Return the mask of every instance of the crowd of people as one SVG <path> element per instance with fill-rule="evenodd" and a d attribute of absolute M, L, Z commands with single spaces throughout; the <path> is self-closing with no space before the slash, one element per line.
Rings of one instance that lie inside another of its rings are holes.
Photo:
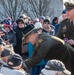
<path fill-rule="evenodd" d="M 20 18 L 15 21 L 17 22 L 12 23 L 12 19 L 9 17 L 4 20 L 5 21 L 1 23 L 0 32 L 0 71 L 1 75 L 35 75 L 74 75 L 74 5 L 73 3 L 65 2 L 65 11 L 64 9 L 60 17 L 54 17 L 54 18 L 51 23 L 50 19 L 43 16 L 40 16 L 36 18 L 33 20 L 31 20 L 31 18 L 24 14 L 23 14 L 18 17 Z"/>

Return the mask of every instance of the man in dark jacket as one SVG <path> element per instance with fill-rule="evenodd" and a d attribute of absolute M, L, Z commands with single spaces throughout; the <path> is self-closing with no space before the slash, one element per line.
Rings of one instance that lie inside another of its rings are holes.
<path fill-rule="evenodd" d="M 48 60 L 55 59 L 61 60 L 66 66 L 67 69 L 71 71 L 74 70 L 74 69 L 71 69 L 73 65 L 72 63 L 74 63 L 72 60 L 74 59 L 72 59 L 74 56 L 74 49 L 63 41 L 64 40 L 59 39 L 58 37 L 52 36 L 51 35 L 46 33 L 42 33 L 42 29 L 40 28 L 36 28 L 32 25 L 30 25 L 26 27 L 23 32 L 24 34 L 25 39 L 26 43 L 29 42 L 30 41 L 31 42 L 35 45 L 35 48 L 32 58 L 30 58 L 26 60 L 25 59 L 24 66 L 25 68 L 29 68 L 37 64 L 41 61 L 42 61 L 42 59 Z M 29 40 L 28 42 L 28 38 Z"/>

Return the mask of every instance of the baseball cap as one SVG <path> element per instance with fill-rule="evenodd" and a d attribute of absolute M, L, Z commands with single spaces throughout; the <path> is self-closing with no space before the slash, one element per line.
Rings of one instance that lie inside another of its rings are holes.
<path fill-rule="evenodd" d="M 66 4 L 64 4 L 66 8 L 66 11 L 74 9 L 74 3 L 66 2 L 64 3 Z"/>
<path fill-rule="evenodd" d="M 50 73 L 50 69 L 52 71 L 64 72 L 63 73 L 67 75 L 71 75 L 71 72 L 70 71 L 66 69 L 65 65 L 63 64 L 64 63 L 58 60 L 54 59 L 53 60 L 49 60 L 45 66 L 44 70 L 43 68 L 41 72 L 45 74 L 46 75 L 48 75 Z"/>
<path fill-rule="evenodd" d="M 11 51 L 10 51 L 6 49 L 4 49 L 1 53 L 1 57 L 5 57 L 11 55 L 12 54 Z"/>
<path fill-rule="evenodd" d="M 7 64 L 12 67 L 15 67 L 20 65 L 20 63 L 21 65 L 23 61 L 21 56 L 18 54 L 12 54 L 14 55 L 10 55 L 8 58 Z"/>

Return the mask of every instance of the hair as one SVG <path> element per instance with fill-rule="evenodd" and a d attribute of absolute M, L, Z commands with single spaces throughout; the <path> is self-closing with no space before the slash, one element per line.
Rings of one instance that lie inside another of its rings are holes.
<path fill-rule="evenodd" d="M 48 22 L 50 25 L 50 21 L 47 19 L 46 18 L 43 22 L 43 23 Z"/>

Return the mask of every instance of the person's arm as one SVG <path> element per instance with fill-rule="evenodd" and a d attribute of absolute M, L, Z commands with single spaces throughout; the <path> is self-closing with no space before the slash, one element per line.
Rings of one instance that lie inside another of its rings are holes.
<path fill-rule="evenodd" d="M 41 45 L 40 45 L 34 50 L 33 57 L 26 60 L 25 60 L 24 64 L 26 68 L 32 67 L 33 66 L 37 64 L 43 60 L 48 52 L 50 48 L 50 44 L 48 40 L 46 40 L 42 42 Z"/>
<path fill-rule="evenodd" d="M 58 31 L 56 35 L 58 37 L 62 39 L 63 38 L 62 31 L 62 24 L 60 24 Z"/>
<path fill-rule="evenodd" d="M 11 44 L 14 46 L 16 45 L 16 41 L 17 43 L 15 32 L 13 35 Z"/>

